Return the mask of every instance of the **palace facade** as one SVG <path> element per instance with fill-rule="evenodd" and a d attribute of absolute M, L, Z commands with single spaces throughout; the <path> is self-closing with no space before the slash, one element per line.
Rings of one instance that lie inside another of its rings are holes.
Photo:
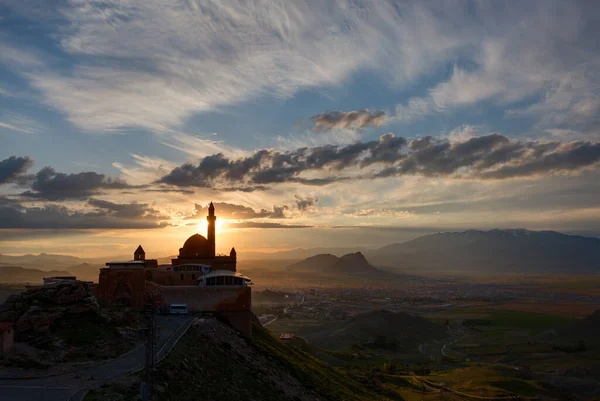
<path fill-rule="evenodd" d="M 231 249 L 229 255 L 216 255 L 215 208 L 211 201 L 209 207 L 207 237 L 195 234 L 188 238 L 180 249 L 177 258 L 172 259 L 170 265 L 159 265 L 157 259 L 146 259 L 144 250 L 141 245 L 135 250 L 132 260 L 126 261 L 107 262 L 106 267 L 99 270 L 98 298 L 100 302 L 113 303 L 140 309 L 151 299 L 162 310 L 168 310 L 170 304 L 186 304 L 191 313 L 209 313 L 218 314 L 243 334 L 249 336 L 251 332 L 251 296 L 250 279 L 237 272 L 237 255 L 235 249 Z"/>

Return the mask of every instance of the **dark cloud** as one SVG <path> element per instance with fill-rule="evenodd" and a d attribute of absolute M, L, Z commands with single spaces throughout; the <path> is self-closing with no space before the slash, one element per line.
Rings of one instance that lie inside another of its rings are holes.
<path fill-rule="evenodd" d="M 248 222 L 232 223 L 228 223 L 228 227 L 233 228 L 259 228 L 263 229 L 276 228 L 280 229 L 301 228 L 310 228 L 313 226 L 307 225 L 289 225 L 277 223 L 269 222 L 264 222 L 246 221 Z"/>
<path fill-rule="evenodd" d="M 20 179 L 32 165 L 33 161 L 28 157 L 24 157 L 12 156 L 8 158 L 0 161 L 0 185 L 8 183 L 18 182 Z"/>
<path fill-rule="evenodd" d="M 363 167 L 376 163 L 390 163 L 403 157 L 399 150 L 407 143 L 405 139 L 396 137 L 392 134 L 385 134 L 378 140 L 366 142 L 359 142 L 344 146 L 330 145 L 308 148 L 300 148 L 294 151 L 282 152 L 269 149 L 261 150 L 246 158 L 238 159 L 230 159 L 221 154 L 204 157 L 197 166 L 187 163 L 174 169 L 162 178 L 159 182 L 182 187 L 217 187 L 224 183 L 229 190 L 237 187 L 246 188 L 250 186 L 258 186 L 262 187 L 266 184 L 289 182 L 297 182 L 312 185 L 324 185 L 339 180 L 348 179 L 343 177 L 313 178 L 299 177 L 302 172 L 322 170 L 340 171 L 353 167 Z"/>
<path fill-rule="evenodd" d="M 409 145 L 411 151 L 402 159 L 378 173 L 379 177 L 413 174 L 428 176 L 459 176 L 472 179 L 504 179 L 574 172 L 579 172 L 585 168 L 595 166 L 600 160 L 600 143 L 576 142 L 561 144 L 557 142 L 515 141 L 498 134 L 491 134 L 486 136 L 471 138 L 462 142 L 435 141 L 430 137 L 412 141 Z"/>
<path fill-rule="evenodd" d="M 148 218 L 166 220 L 170 217 L 159 214 L 161 213 L 145 203 L 139 203 L 135 202 L 123 204 L 98 199 L 90 198 L 87 203 L 91 206 L 104 211 L 108 215 L 111 217 L 125 219 L 135 219 Z"/>
<path fill-rule="evenodd" d="M 286 218 L 284 211 L 288 209 L 288 206 L 284 206 L 274 206 L 273 209 L 273 213 L 269 216 L 270 218 L 281 219 Z"/>
<path fill-rule="evenodd" d="M 0 197 L 0 228 L 5 229 L 140 229 L 164 227 L 168 225 L 166 221 L 168 217 L 162 215 L 148 205 L 135 203 L 129 204 L 118 204 L 106 201 L 96 200 L 90 200 L 89 205 L 94 207 L 93 211 L 73 210 L 63 205 L 53 204 L 46 204 L 40 207 L 27 207 L 14 200 Z"/>
<path fill-rule="evenodd" d="M 392 134 L 384 134 L 377 141 L 359 142 L 344 146 L 328 145 L 283 152 L 267 149 L 257 152 L 250 157 L 239 159 L 230 159 L 221 154 L 205 157 L 197 166 L 186 164 L 176 168 L 161 179 L 161 183 L 184 187 L 194 186 L 232 189 L 257 186 L 263 188 L 268 184 L 285 183 L 300 183 L 308 185 L 325 185 L 339 181 L 408 175 L 439 176 L 458 176 L 469 179 L 502 179 L 573 172 L 577 173 L 586 168 L 595 166 L 600 160 L 600 144 L 593 142 L 573 142 L 565 144 L 558 142 L 524 141 L 512 140 L 502 135 L 492 134 L 455 142 L 427 137 L 416 139 L 409 142 Z M 308 172 L 322 172 L 318 178 L 306 177 Z M 369 166 L 379 167 L 378 171 L 368 170 L 364 173 L 359 171 Z M 342 171 L 350 174 L 341 175 Z"/>
<path fill-rule="evenodd" d="M 537 149 L 531 151 L 537 155 L 523 159 L 522 163 L 505 165 L 495 170 L 478 173 L 476 177 L 487 179 L 502 179 L 516 177 L 525 177 L 565 171 L 573 171 L 585 166 L 590 166 L 600 162 L 600 143 L 582 142 L 575 142 L 558 146 L 553 147 L 551 152 L 547 152 Z"/>
<path fill-rule="evenodd" d="M 306 196 L 308 197 L 303 198 L 297 195 L 295 197 L 296 206 L 300 211 L 304 211 L 308 209 L 309 207 L 313 206 L 318 202 L 318 198 L 316 197 Z"/>
<path fill-rule="evenodd" d="M 286 218 L 284 211 L 289 208 L 286 206 L 273 206 L 273 210 L 262 209 L 258 210 L 242 205 L 234 204 L 223 202 L 214 202 L 217 217 L 232 220 L 245 220 L 261 218 L 274 218 L 281 219 Z M 205 207 L 200 204 L 196 204 L 191 216 L 186 217 L 186 219 L 190 219 L 205 218 L 208 213 L 208 203 Z"/>
<path fill-rule="evenodd" d="M 387 117 L 384 111 L 371 111 L 367 109 L 345 112 L 339 111 L 328 112 L 316 115 L 311 118 L 315 125 L 315 129 L 319 130 L 339 128 L 363 128 L 369 126 L 380 126 L 386 121 Z"/>
<path fill-rule="evenodd" d="M 112 189 L 120 189 L 129 188 L 130 186 L 122 180 L 116 178 L 112 178 L 100 173 L 92 172 L 84 172 L 72 174 L 59 173 L 50 167 L 45 167 L 34 176 L 31 185 L 32 191 L 28 191 L 22 194 L 24 196 L 53 201 L 69 199 L 84 199 L 96 194 L 101 190 Z"/>

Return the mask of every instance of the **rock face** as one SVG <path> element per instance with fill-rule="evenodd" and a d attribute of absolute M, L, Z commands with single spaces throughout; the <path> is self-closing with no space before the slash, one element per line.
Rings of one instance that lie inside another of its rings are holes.
<path fill-rule="evenodd" d="M 15 332 L 17 341 L 25 341 L 36 337 L 41 334 L 48 332 L 53 324 L 58 320 L 67 316 L 77 315 L 89 312 L 99 314 L 99 305 L 86 284 L 79 282 L 66 282 L 33 289 L 9 297 L 4 304 L 0 305 L 0 321 L 11 321 L 15 323 Z"/>

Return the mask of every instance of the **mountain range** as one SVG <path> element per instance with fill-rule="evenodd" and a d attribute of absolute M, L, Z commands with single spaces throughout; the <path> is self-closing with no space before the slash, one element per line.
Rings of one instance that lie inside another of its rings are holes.
<path fill-rule="evenodd" d="M 470 230 L 462 232 L 447 232 L 423 236 L 410 241 L 390 245 L 367 253 L 367 256 L 375 266 L 387 266 L 391 268 L 410 269 L 437 269 L 451 271 L 466 271 L 512 273 L 577 273 L 586 274 L 600 271 L 600 238 L 567 235 L 553 231 L 532 231 L 524 229 L 503 230 L 495 229 L 490 231 Z"/>
<path fill-rule="evenodd" d="M 391 271 L 418 273 L 422 271 L 470 272 L 493 273 L 554 273 L 586 274 L 600 272 L 600 238 L 569 235 L 553 231 L 534 231 L 523 229 L 494 229 L 489 231 L 469 230 L 461 232 L 445 232 L 422 236 L 409 241 L 387 245 L 378 249 L 350 248 L 320 248 L 300 249 L 271 253 L 248 252 L 238 251 L 239 262 L 264 260 L 268 264 L 275 260 L 282 261 L 281 266 L 287 266 L 290 272 L 315 272 L 338 273 L 342 271 L 354 275 L 375 272 L 380 268 Z M 99 268 L 109 259 L 130 259 L 132 255 L 110 256 L 99 258 L 79 258 L 73 256 L 43 253 L 38 255 L 9 256 L 0 254 L 0 265 L 47 271 L 52 270 L 67 271 L 86 280 L 96 280 Z M 0 280 L 13 280 L 6 271 L 0 273 Z M 170 258 L 158 258 L 160 263 L 170 263 Z"/>
<path fill-rule="evenodd" d="M 11 283 L 41 283 L 44 277 L 53 276 L 69 276 L 73 274 L 68 271 L 62 270 L 43 271 L 38 269 L 31 269 L 18 266 L 14 266 L 0 265 L 0 282 Z"/>

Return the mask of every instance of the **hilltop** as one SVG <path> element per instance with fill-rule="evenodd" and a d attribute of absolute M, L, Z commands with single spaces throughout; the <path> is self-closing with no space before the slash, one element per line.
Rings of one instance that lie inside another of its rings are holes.
<path fill-rule="evenodd" d="M 330 254 L 322 254 L 314 256 L 288 266 L 287 270 L 297 272 L 309 272 L 317 274 L 342 275 L 358 275 L 379 273 L 380 271 L 371 266 L 364 255 L 360 252 L 346 254 L 340 257 Z"/>

